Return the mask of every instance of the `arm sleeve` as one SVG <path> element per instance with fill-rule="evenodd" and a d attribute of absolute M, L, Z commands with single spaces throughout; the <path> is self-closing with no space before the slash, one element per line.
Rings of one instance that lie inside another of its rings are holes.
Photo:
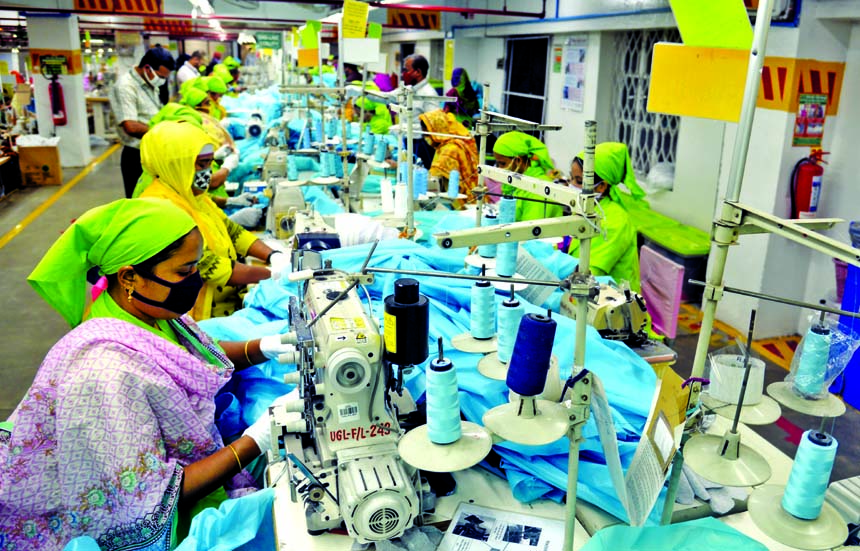
<path fill-rule="evenodd" d="M 237 253 L 242 256 L 246 256 L 249 248 L 258 238 L 238 224 L 229 219 L 223 211 L 219 214 L 222 218 L 230 238 L 233 243 Z"/>
<path fill-rule="evenodd" d="M 233 261 L 228 258 L 220 256 L 205 248 L 198 266 L 202 279 L 208 283 L 217 286 L 222 285 L 226 285 L 232 275 L 233 269 Z"/>

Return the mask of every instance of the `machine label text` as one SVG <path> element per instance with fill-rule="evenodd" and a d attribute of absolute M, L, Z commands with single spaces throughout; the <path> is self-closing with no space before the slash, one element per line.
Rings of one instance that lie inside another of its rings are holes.
<path fill-rule="evenodd" d="M 372 425 L 365 427 L 353 427 L 350 429 L 339 429 L 330 431 L 330 439 L 332 442 L 347 441 L 355 441 L 378 437 L 385 436 L 391 433 L 391 423 L 387 422 L 377 425 Z"/>

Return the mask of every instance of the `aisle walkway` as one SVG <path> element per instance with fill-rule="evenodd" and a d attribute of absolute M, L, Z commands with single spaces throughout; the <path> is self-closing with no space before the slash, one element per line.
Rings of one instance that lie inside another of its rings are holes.
<path fill-rule="evenodd" d="M 20 189 L 0 201 L 0 265 L 2 269 L 0 285 L 0 364 L 2 371 L 0 382 L 0 419 L 5 419 L 17 405 L 29 386 L 45 354 L 69 329 L 63 319 L 35 293 L 26 281 L 27 276 L 60 233 L 78 216 L 90 208 L 123 197 L 123 189 L 119 164 L 121 155 L 116 147 L 93 151 L 96 160 L 106 154 L 102 161 L 91 165 L 88 172 L 81 178 L 76 177 L 83 171 L 76 169 L 65 169 L 64 187 L 48 186 Z"/>

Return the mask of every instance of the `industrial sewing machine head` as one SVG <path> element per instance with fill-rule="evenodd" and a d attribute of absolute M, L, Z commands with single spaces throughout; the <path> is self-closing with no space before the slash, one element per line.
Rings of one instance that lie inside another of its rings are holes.
<path fill-rule="evenodd" d="M 297 372 L 288 376 L 288 381 L 298 385 L 298 399 L 272 409 L 273 449 L 286 455 L 294 501 L 300 496 L 304 503 L 308 529 L 313 535 L 344 525 L 349 534 L 360 542 L 378 541 L 398 537 L 412 525 L 422 510 L 419 472 L 401 461 L 397 449 L 401 433 L 397 410 L 389 392 L 398 388 L 402 382 L 385 356 L 382 337 L 375 321 L 365 310 L 354 289 L 357 284 L 371 282 L 373 276 L 366 274 L 351 275 L 331 269 L 318 269 L 319 254 L 299 250 L 293 264 L 311 275 L 304 281 L 302 302 L 293 297 L 290 302 L 290 338 L 296 345 Z M 425 332 L 422 359 L 420 349 L 392 359 L 399 361 L 425 360 L 427 356 L 427 340 Z M 390 323 L 405 325 L 404 311 L 414 314 L 414 308 L 398 303 L 401 308 Z M 399 285 L 407 289 L 404 301 L 417 295 L 417 281 L 414 286 Z M 427 299 L 418 295 L 426 314 Z M 395 348 L 400 343 L 393 328 Z M 413 337 L 415 333 L 410 326 L 408 333 Z"/>
<path fill-rule="evenodd" d="M 636 346 L 641 344 L 648 338 L 647 331 L 647 313 L 644 299 L 638 294 L 630 290 L 625 282 L 619 286 L 604 284 L 599 284 L 590 295 L 588 301 L 588 324 L 594 327 L 603 338 L 622 341 L 630 346 Z M 576 299 L 568 289 L 563 295 L 560 305 L 561 313 L 576 320 Z"/>

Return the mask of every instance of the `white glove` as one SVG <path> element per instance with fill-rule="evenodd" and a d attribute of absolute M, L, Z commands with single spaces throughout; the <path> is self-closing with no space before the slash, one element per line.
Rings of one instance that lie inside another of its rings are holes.
<path fill-rule="evenodd" d="M 251 207 L 246 207 L 241 209 L 229 216 L 230 220 L 246 228 L 253 228 L 257 226 L 261 219 L 262 215 L 262 209 Z"/>
<path fill-rule="evenodd" d="M 214 158 L 216 161 L 220 161 L 224 159 L 229 155 L 233 153 L 233 150 L 231 146 L 225 144 L 215 151 Z"/>
<path fill-rule="evenodd" d="M 270 258 L 270 265 L 271 277 L 273 280 L 277 280 L 291 272 L 290 255 L 284 253 L 279 251 L 274 251 Z"/>
<path fill-rule="evenodd" d="M 271 422 L 268 409 L 257 420 L 243 432 L 243 436 L 249 436 L 255 441 L 262 455 L 266 454 L 271 448 Z"/>
<path fill-rule="evenodd" d="M 262 337 L 259 344 L 261 353 L 269 359 L 272 360 L 278 360 L 280 355 L 295 351 L 295 346 L 290 344 L 283 344 L 281 340 L 282 336 L 281 334 Z"/>
<path fill-rule="evenodd" d="M 227 156 L 223 160 L 220 167 L 232 171 L 238 167 L 239 161 L 239 157 L 238 153 L 232 153 Z"/>
<path fill-rule="evenodd" d="M 249 192 L 245 192 L 235 197 L 231 197 L 227 199 L 226 205 L 234 207 L 249 207 L 257 203 L 257 199 L 255 194 Z"/>

